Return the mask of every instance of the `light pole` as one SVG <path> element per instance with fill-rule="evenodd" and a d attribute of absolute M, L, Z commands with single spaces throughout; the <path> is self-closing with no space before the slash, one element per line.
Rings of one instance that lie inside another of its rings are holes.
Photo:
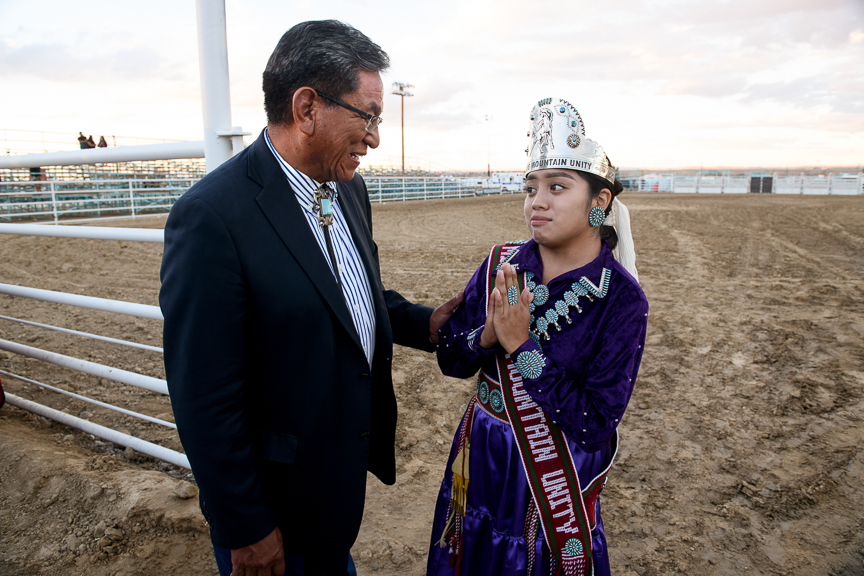
<path fill-rule="evenodd" d="M 405 158 L 404 135 L 404 97 L 408 96 L 409 97 L 414 95 L 410 92 L 408 90 L 415 87 L 413 85 L 400 82 L 393 82 L 393 90 L 392 94 L 397 95 L 401 97 L 401 118 L 402 140 L 402 171 L 403 177 L 405 170 Z"/>
<path fill-rule="evenodd" d="M 493 118 L 491 115 L 486 115 L 485 120 L 487 123 L 487 177 L 491 177 L 491 135 L 490 137 L 491 129 L 491 122 Z"/>

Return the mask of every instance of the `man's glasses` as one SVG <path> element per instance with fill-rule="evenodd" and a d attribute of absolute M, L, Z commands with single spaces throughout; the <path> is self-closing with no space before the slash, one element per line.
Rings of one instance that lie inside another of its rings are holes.
<path fill-rule="evenodd" d="M 371 133 L 384 121 L 380 116 L 376 116 L 334 98 L 319 91 L 316 91 L 318 95 L 338 105 L 358 114 L 367 121 L 365 129 L 367 132 Z"/>

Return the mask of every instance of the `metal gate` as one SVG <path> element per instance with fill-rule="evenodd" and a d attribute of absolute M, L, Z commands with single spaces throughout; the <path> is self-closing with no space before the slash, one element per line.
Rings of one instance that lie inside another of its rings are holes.
<path fill-rule="evenodd" d="M 772 193 L 773 181 L 773 176 L 751 176 L 750 183 L 750 193 Z"/>

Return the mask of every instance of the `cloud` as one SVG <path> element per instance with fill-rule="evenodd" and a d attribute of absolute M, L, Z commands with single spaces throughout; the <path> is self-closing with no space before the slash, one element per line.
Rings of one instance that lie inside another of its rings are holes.
<path fill-rule="evenodd" d="M 687 77 L 680 77 L 667 83 L 660 91 L 664 94 L 691 95 L 713 98 L 720 98 L 740 94 L 747 87 L 747 80 L 745 75 L 732 73 L 727 75 L 721 74 L 715 74 L 705 71 L 705 72 Z"/>
<path fill-rule="evenodd" d="M 412 114 L 410 119 L 412 126 L 426 130 L 437 132 L 442 132 L 478 123 L 478 115 L 468 111 L 449 111 L 445 109 L 440 109 L 436 108 L 428 108 Z"/>
<path fill-rule="evenodd" d="M 57 82 L 95 81 L 102 82 L 118 78 L 123 79 L 165 78 L 171 71 L 164 58 L 154 49 L 142 47 L 107 51 L 101 55 L 78 53 L 72 46 L 62 43 L 37 43 L 15 47 L 7 41 L 0 41 L 0 75 L 10 75 L 34 77 Z"/>
<path fill-rule="evenodd" d="M 473 123 L 482 118 L 473 108 L 469 98 L 466 102 L 466 93 L 470 93 L 473 87 L 472 82 L 455 78 L 439 77 L 428 74 L 419 76 L 411 75 L 415 87 L 409 90 L 415 95 L 405 98 L 406 116 L 411 126 L 437 132 L 446 131 Z M 400 97 L 391 94 L 393 81 L 401 78 L 402 71 L 388 73 L 384 79 L 386 100 L 385 107 L 385 120 L 390 126 L 400 122 L 401 106 Z"/>
<path fill-rule="evenodd" d="M 524 82 L 551 82 L 563 76 L 593 81 L 618 80 L 622 82 L 651 81 L 658 93 L 695 95 L 717 99 L 743 93 L 750 82 L 766 82 L 772 73 L 800 77 L 801 71 L 789 71 L 791 61 L 809 55 L 828 62 L 845 52 L 864 27 L 864 4 L 851 0 L 742 0 L 686 2 L 649 2 L 632 0 L 604 3 L 602 20 L 585 8 L 573 8 L 571 3 L 549 2 L 539 4 L 536 10 L 525 12 L 523 6 L 506 5 L 481 27 L 463 11 L 455 23 L 445 23 L 466 40 L 455 39 L 449 49 L 442 43 L 435 52 L 430 45 L 427 50 L 439 58 L 457 53 L 461 62 L 487 61 L 491 74 L 508 76 Z M 521 10 L 519 18 L 500 18 L 508 10 Z M 862 72 L 861 65 L 847 57 L 847 65 Z"/>
<path fill-rule="evenodd" d="M 385 75 L 385 137 L 380 154 L 401 154 L 399 99 L 388 94 L 392 79 L 416 83 L 415 96 L 405 100 L 406 152 L 466 169 L 487 164 L 520 165 L 524 160 L 525 116 L 534 100 L 547 95 L 569 98 L 583 114 L 591 132 L 622 163 L 738 162 L 736 153 L 751 164 L 793 136 L 847 156 L 855 154 L 864 135 L 864 2 L 860 0 L 608 0 L 601 4 L 578 0 L 541 0 L 528 4 L 520 0 L 443 0 L 421 13 L 417 3 L 388 0 L 333 0 L 325 4 L 311 1 L 233 0 L 226 7 L 235 124 L 253 131 L 262 123 L 260 73 L 276 41 L 293 22 L 334 17 L 354 24 L 391 54 L 394 68 Z M 149 112 L 140 115 L 140 134 L 163 130 L 168 138 L 177 131 L 180 115 L 193 128 L 200 120 L 194 5 L 159 0 L 143 5 L 94 0 L 85 6 L 46 0 L 50 8 L 19 0 L 0 1 L 0 80 L 30 91 L 26 97 L 0 93 L 4 109 L 16 109 L 16 121 L 25 127 L 50 126 L 41 116 L 51 98 L 72 115 L 100 118 L 110 101 L 124 104 L 110 124 L 139 120 L 127 113 L 130 100 Z M 758 148 L 752 135 L 768 134 Z M 101 100 L 91 103 L 96 86 Z M 483 122 L 486 114 L 494 114 L 494 122 Z"/>
<path fill-rule="evenodd" d="M 832 111 L 855 114 L 864 114 L 864 82 L 859 78 L 849 79 L 846 89 L 837 89 L 837 83 L 829 76 L 811 76 L 786 82 L 781 82 L 754 84 L 748 87 L 744 102 L 753 102 L 761 100 L 769 100 L 787 103 L 803 109 L 816 108 L 823 106 L 827 107 Z"/>

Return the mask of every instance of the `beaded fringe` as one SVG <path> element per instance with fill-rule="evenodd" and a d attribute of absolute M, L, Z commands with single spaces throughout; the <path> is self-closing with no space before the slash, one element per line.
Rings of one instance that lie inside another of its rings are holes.
<path fill-rule="evenodd" d="M 453 485 L 451 493 L 451 499 L 453 503 L 453 513 L 463 517 L 466 513 L 467 497 L 467 490 L 469 479 L 458 474 L 454 473 Z M 467 452 L 465 458 L 467 460 Z"/>
<path fill-rule="evenodd" d="M 462 420 L 457 447 L 457 452 L 451 468 L 453 476 L 451 491 L 451 498 L 447 510 L 447 520 L 440 539 L 437 543 L 440 547 L 445 548 L 449 547 L 450 565 L 455 567 L 455 576 L 459 576 L 461 572 L 463 519 L 467 508 L 467 490 L 469 482 L 469 456 L 471 423 L 477 400 L 476 394 L 470 401 Z"/>
<path fill-rule="evenodd" d="M 526 576 L 533 576 L 536 558 L 536 545 L 539 522 L 539 512 L 533 499 L 534 498 L 530 498 L 525 517 L 526 522 L 526 526 L 524 534 L 527 556 L 527 567 Z"/>

